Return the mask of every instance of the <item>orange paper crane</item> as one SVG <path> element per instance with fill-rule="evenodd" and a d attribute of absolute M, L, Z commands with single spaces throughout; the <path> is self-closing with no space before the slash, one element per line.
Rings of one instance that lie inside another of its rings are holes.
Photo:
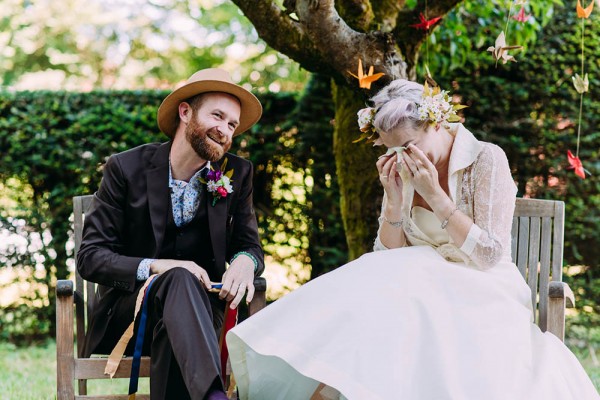
<path fill-rule="evenodd" d="M 374 66 L 370 66 L 368 74 L 365 74 L 364 71 L 361 59 L 359 59 L 358 70 L 358 75 L 353 74 L 352 72 L 348 71 L 349 74 L 358 79 L 360 88 L 369 89 L 371 88 L 371 84 L 379 79 L 386 74 L 382 73 L 373 74 L 374 70 Z"/>
<path fill-rule="evenodd" d="M 584 9 L 581 4 L 580 0 L 578 0 L 577 3 L 576 9 L 578 18 L 586 18 L 586 20 L 590 16 L 594 6 L 594 0 L 592 0 L 590 4 Z"/>

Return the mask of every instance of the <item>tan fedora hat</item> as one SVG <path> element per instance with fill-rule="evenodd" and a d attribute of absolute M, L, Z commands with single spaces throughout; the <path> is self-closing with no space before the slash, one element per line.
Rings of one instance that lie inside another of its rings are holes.
<path fill-rule="evenodd" d="M 172 139 L 174 136 L 179 122 L 178 109 L 180 103 L 198 94 L 209 92 L 219 92 L 231 94 L 239 100 L 241 105 L 241 109 L 240 122 L 234 134 L 235 137 L 247 130 L 260 119 L 262 112 L 262 107 L 258 99 L 251 93 L 247 90 L 233 82 L 228 72 L 217 68 L 207 68 L 199 71 L 193 74 L 182 87 L 175 90 L 164 99 L 158 110 L 157 118 L 159 129 Z"/>

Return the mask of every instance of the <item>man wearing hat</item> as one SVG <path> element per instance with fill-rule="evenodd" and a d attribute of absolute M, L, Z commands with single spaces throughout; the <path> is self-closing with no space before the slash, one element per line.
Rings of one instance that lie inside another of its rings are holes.
<path fill-rule="evenodd" d="M 169 138 L 169 142 L 148 144 L 111 156 L 105 165 L 101 185 L 94 197 L 92 208 L 86 217 L 82 242 L 77 259 L 77 267 L 82 277 L 99 284 L 98 294 L 99 302 L 91 318 L 84 348 L 84 355 L 110 353 L 132 320 L 138 293 L 150 275 L 158 274 L 147 292 L 147 319 L 143 352 L 152 356 L 150 386 L 152 399 L 225 399 L 220 374 L 218 340 L 226 301 L 231 301 L 231 308 L 236 308 L 245 294 L 248 302 L 254 294 L 253 279 L 264 270 L 263 258 L 252 201 L 252 166 L 250 162 L 228 153 L 233 137 L 243 133 L 259 120 L 263 109 L 256 97 L 233 82 L 227 72 L 213 68 L 196 72 L 185 84 L 165 98 L 158 111 L 158 126 Z M 212 283 L 223 281 L 220 293 L 209 293 Z M 127 347 L 127 355 L 133 352 L 133 339 Z"/>

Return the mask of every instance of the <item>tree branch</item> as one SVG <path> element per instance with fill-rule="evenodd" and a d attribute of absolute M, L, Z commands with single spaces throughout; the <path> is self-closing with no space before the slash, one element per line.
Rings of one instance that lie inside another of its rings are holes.
<path fill-rule="evenodd" d="M 304 68 L 313 72 L 318 72 L 323 70 L 327 70 L 325 61 L 306 33 L 303 26 L 288 15 L 271 0 L 232 0 L 253 24 L 259 35 L 268 45 L 298 62 Z"/>
<path fill-rule="evenodd" d="M 383 72 L 387 75 L 374 86 L 379 86 L 386 83 L 392 78 L 405 76 L 405 63 L 400 59 L 391 35 L 380 32 L 361 33 L 354 30 L 341 18 L 334 6 L 334 0 L 296 0 L 295 5 L 295 11 L 304 27 L 304 30 L 330 67 L 330 74 L 339 82 L 352 82 L 353 87 L 357 84 L 347 71 L 355 72 L 360 58 L 365 66 L 375 66 L 376 72 Z"/>
<path fill-rule="evenodd" d="M 375 13 L 376 20 L 381 22 L 381 25 L 379 29 L 385 32 L 391 32 L 395 28 L 398 14 L 405 4 L 405 0 L 370 0 Z"/>
<path fill-rule="evenodd" d="M 352 28 L 361 32 L 365 32 L 369 31 L 374 19 L 374 15 L 370 0 L 337 0 L 335 7 L 340 15 Z"/>
<path fill-rule="evenodd" d="M 400 48 L 402 53 L 407 60 L 416 60 L 421 45 L 434 28 L 427 30 L 416 29 L 410 25 L 419 23 L 419 14 L 427 14 L 427 18 L 430 19 L 437 17 L 444 17 L 463 0 L 449 0 L 429 1 L 425 10 L 425 0 L 420 0 L 414 10 L 404 9 L 397 14 L 396 26 L 393 31 L 393 35 Z M 408 65 L 408 72 L 411 79 L 415 79 L 414 70 L 414 65 Z"/>

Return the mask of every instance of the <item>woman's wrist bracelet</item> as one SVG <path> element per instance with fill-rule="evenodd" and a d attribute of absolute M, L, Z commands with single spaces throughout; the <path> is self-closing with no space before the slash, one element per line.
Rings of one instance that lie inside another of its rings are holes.
<path fill-rule="evenodd" d="M 383 216 L 383 220 L 387 223 L 396 228 L 397 228 L 401 227 L 403 223 L 403 219 L 402 218 L 398 221 L 391 221 L 386 218 L 384 214 Z"/>
<path fill-rule="evenodd" d="M 444 229 L 446 228 L 448 224 L 450 219 L 453 215 L 458 209 L 458 207 L 455 207 L 444 221 L 442 221 L 441 226 L 442 229 Z"/>

